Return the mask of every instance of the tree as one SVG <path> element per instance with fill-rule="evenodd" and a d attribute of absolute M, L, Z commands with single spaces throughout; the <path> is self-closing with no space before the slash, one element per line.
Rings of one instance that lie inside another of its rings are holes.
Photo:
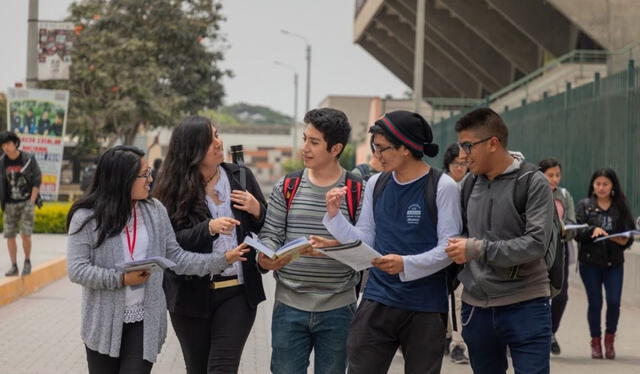
<path fill-rule="evenodd" d="M 225 94 L 220 80 L 231 72 L 221 70 L 218 65 L 223 58 L 222 52 L 213 50 L 205 45 L 223 42 L 218 25 L 224 20 L 220 13 L 221 5 L 213 0 L 80 0 L 71 4 L 69 20 L 75 23 L 77 36 L 72 57 L 73 62 L 69 82 L 45 82 L 52 88 L 61 88 L 68 84 L 71 94 L 69 117 L 69 128 L 72 134 L 79 136 L 81 148 L 94 148 L 104 139 L 124 139 L 125 144 L 131 144 L 141 126 L 149 128 L 174 125 L 184 114 L 194 114 L 203 109 L 217 107 Z"/>

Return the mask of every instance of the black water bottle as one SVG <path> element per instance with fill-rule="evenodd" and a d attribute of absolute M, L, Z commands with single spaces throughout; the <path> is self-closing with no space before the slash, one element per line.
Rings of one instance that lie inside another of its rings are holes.
<path fill-rule="evenodd" d="M 229 148 L 231 149 L 232 162 L 240 167 L 240 173 L 239 178 L 240 178 L 239 182 L 243 190 L 246 190 L 246 171 L 244 168 L 245 164 L 244 162 L 243 145 L 233 145 Z"/>

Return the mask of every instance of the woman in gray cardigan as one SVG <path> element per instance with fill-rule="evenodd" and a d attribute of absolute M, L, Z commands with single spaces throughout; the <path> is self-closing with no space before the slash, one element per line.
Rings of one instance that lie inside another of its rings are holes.
<path fill-rule="evenodd" d="M 177 264 L 171 269 L 180 274 L 202 275 L 218 273 L 234 262 L 247 260 L 243 256 L 248 250 L 244 244 L 223 253 L 202 254 L 184 251 L 178 245 L 164 205 L 149 197 L 150 169 L 142 151 L 135 147 L 117 146 L 105 152 L 99 160 L 93 183 L 87 195 L 73 204 L 68 216 L 68 272 L 70 280 L 83 286 L 82 299 L 82 321 L 81 336 L 86 348 L 89 373 L 149 373 L 165 339 L 167 326 L 165 298 L 162 287 L 163 272 L 135 271 L 124 273 L 120 264 L 156 256 L 166 257 Z"/>

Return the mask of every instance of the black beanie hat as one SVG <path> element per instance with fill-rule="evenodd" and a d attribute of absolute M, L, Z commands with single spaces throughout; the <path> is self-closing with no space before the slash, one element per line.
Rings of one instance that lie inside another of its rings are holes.
<path fill-rule="evenodd" d="M 400 110 L 388 113 L 378 120 L 375 123 L 383 128 L 389 134 L 399 141 L 408 148 L 423 153 L 429 157 L 434 157 L 438 154 L 439 148 L 437 144 L 433 144 L 433 135 L 429 124 L 420 114 L 412 112 Z"/>

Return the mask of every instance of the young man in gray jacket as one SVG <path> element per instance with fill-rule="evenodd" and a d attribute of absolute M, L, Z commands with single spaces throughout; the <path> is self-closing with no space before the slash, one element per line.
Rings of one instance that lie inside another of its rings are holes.
<path fill-rule="evenodd" d="M 548 273 L 544 257 L 553 229 L 554 204 L 548 183 L 542 172 L 535 172 L 530 178 L 524 216 L 518 213 L 512 197 L 523 160 L 508 152 L 508 130 L 501 117 L 489 108 L 481 108 L 467 114 L 457 122 L 458 143 L 471 171 L 476 177 L 466 208 L 468 238 L 451 239 L 446 250 L 451 259 L 465 267 L 458 277 L 464 285 L 462 313 L 463 337 L 468 347 L 471 364 L 475 374 L 505 374 L 508 365 L 506 351 L 509 346 L 516 374 L 549 373 L 551 326 L 549 298 L 550 288 Z"/>

